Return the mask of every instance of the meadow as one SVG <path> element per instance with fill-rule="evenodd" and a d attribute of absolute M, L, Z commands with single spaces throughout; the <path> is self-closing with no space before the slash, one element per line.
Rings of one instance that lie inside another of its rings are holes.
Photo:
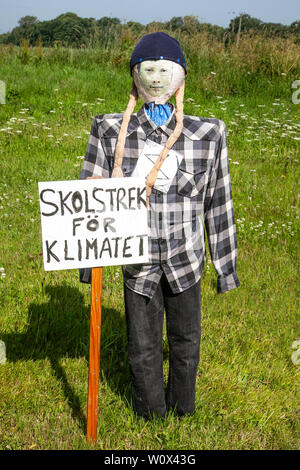
<path fill-rule="evenodd" d="M 292 40 L 255 38 L 244 36 L 237 45 L 225 49 L 222 43 L 211 44 L 208 39 L 199 37 L 199 43 L 182 39 L 188 67 L 185 97 L 185 114 L 222 119 L 226 123 L 238 246 L 237 272 L 242 286 L 224 294 L 216 294 L 216 276 L 207 245 L 207 259 L 202 278 L 202 329 L 200 361 L 197 379 L 196 413 L 192 416 L 180 418 L 171 414 L 163 421 L 144 421 L 133 416 L 132 408 L 122 287 L 121 267 L 104 267 L 98 429 L 97 449 L 132 450 L 136 449 L 211 450 L 227 449 L 260 450 L 299 449 L 299 361 L 292 359 L 292 344 L 299 339 L 299 177 L 300 105 L 292 85 L 300 76 L 300 48 Z M 0 208 L 1 220 L 0 243 L 0 338 L 6 345 L 6 363 L 0 365 L 0 449 L 87 449 L 86 426 L 90 300 L 90 286 L 79 283 L 78 270 L 44 272 L 41 253 L 42 249 L 38 193 L 38 182 L 79 178 L 93 116 L 104 113 L 125 111 L 131 83 L 128 65 L 132 44 L 120 48 L 87 50 L 31 48 L 24 43 L 22 48 L 0 46 L 0 79 L 6 83 L 6 103 L 0 105 Z M 168 373 L 168 344 L 164 333 L 164 374 Z"/>

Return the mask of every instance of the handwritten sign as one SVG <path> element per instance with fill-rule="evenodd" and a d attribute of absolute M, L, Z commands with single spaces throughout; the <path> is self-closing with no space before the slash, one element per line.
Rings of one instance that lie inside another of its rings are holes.
<path fill-rule="evenodd" d="M 39 192 L 42 232 L 44 269 L 48 271 L 102 266 L 143 263 L 148 261 L 148 230 L 145 185 L 145 179 L 140 177 L 123 178 L 38 182 Z"/>

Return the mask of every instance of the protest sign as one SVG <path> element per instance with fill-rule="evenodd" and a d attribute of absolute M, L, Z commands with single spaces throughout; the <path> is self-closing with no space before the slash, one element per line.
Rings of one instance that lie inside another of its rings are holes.
<path fill-rule="evenodd" d="M 147 213 L 145 194 L 145 179 L 140 177 L 134 178 L 118 178 L 41 182 L 39 184 L 39 191 L 42 233 L 44 267 L 45 271 L 141 263 L 148 262 L 148 236 Z"/>

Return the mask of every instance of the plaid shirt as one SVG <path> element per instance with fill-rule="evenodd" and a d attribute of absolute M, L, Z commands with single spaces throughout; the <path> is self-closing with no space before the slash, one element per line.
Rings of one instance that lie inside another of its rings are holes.
<path fill-rule="evenodd" d="M 218 275 L 217 290 L 220 293 L 236 288 L 240 285 L 236 271 L 237 251 L 236 231 L 233 207 L 229 168 L 225 125 L 223 121 L 213 118 L 204 118 L 184 115 L 182 134 L 172 148 L 184 156 L 167 194 L 153 188 L 148 211 L 149 243 L 149 260 L 147 264 L 122 266 L 124 281 L 129 288 L 141 294 L 152 297 L 164 271 L 173 293 L 179 293 L 192 286 L 200 279 L 206 261 L 204 228 L 206 230 L 211 259 Z M 114 164 L 115 148 L 123 114 L 105 114 L 96 116 L 93 121 L 85 158 L 80 176 L 81 180 L 93 176 L 110 177 Z M 122 166 L 124 177 L 130 177 L 147 139 L 164 145 L 175 127 L 175 107 L 167 123 L 159 127 L 148 117 L 144 105 L 138 112 L 132 115 L 128 127 Z M 89 282 L 90 270 L 85 270 L 81 274 L 81 281 Z"/>

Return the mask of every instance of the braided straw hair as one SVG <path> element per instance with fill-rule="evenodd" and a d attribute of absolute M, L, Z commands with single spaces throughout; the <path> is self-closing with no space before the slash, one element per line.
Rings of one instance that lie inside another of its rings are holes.
<path fill-rule="evenodd" d="M 159 171 L 163 164 L 170 150 L 180 136 L 183 128 L 183 106 L 185 82 L 184 80 L 175 93 L 176 103 L 176 112 L 175 116 L 176 120 L 176 125 L 174 131 L 169 137 L 165 145 L 148 175 L 146 181 L 146 198 L 147 208 L 149 205 L 149 199 Z M 122 166 L 126 136 L 129 121 L 132 114 L 137 103 L 138 97 L 137 89 L 133 81 L 133 83 L 130 98 L 126 109 L 123 118 L 116 146 L 114 168 L 112 173 L 112 177 L 123 177 Z"/>
<path fill-rule="evenodd" d="M 125 143 L 127 130 L 131 115 L 133 112 L 138 100 L 138 91 L 133 81 L 132 88 L 130 94 L 130 98 L 126 109 L 124 114 L 116 146 L 115 153 L 115 157 L 114 166 L 112 174 L 112 178 L 115 177 L 123 177 L 122 164 L 124 152 Z"/>

